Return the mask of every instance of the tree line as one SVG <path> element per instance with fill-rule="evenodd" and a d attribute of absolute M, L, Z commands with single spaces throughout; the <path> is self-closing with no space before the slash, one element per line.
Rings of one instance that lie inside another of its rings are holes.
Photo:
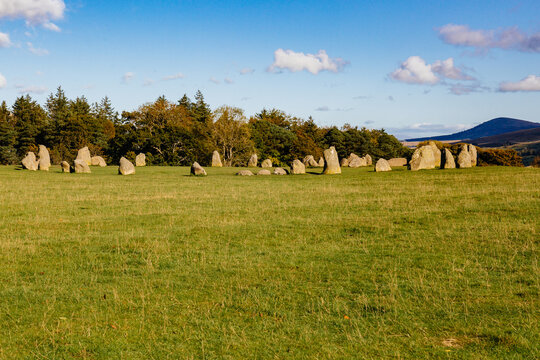
<path fill-rule="evenodd" d="M 405 147 L 393 136 L 382 130 L 360 128 L 346 125 L 341 128 L 318 126 L 310 116 L 307 120 L 291 116 L 278 109 L 263 110 L 248 118 L 240 107 L 222 106 L 212 111 L 199 90 L 192 101 L 186 94 L 174 103 L 162 96 L 155 101 L 141 106 L 135 111 L 118 113 L 113 107 L 110 100 L 105 96 L 99 103 L 90 104 L 84 96 L 69 100 L 60 86 L 55 93 L 51 93 L 43 107 L 28 95 L 18 97 L 10 108 L 4 100 L 0 108 L 0 164 L 16 164 L 30 151 L 36 151 L 39 143 L 49 148 L 52 162 L 72 161 L 81 147 L 88 146 L 93 155 L 101 155 L 110 163 L 117 163 L 122 156 L 132 159 L 139 153 L 145 153 L 148 164 L 156 165 L 191 165 L 194 161 L 209 165 L 213 150 L 219 151 L 225 166 L 245 166 L 251 154 L 256 153 L 260 159 L 270 158 L 274 164 L 286 165 L 296 158 L 301 159 L 307 155 L 321 156 L 324 149 L 334 145 L 340 157 L 346 157 L 352 152 L 361 156 L 368 153 L 374 158 L 410 157 L 411 150 Z"/>

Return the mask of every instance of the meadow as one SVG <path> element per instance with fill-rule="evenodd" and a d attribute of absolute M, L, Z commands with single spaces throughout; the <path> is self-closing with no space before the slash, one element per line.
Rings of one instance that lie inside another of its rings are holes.
<path fill-rule="evenodd" d="M 540 273 L 539 269 L 540 207 L 540 169 L 528 168 L 490 167 L 457 170 L 397 171 L 375 174 L 372 168 L 343 169 L 343 175 L 323 176 L 316 175 L 236 177 L 236 168 L 207 168 L 208 177 L 190 177 L 188 167 L 138 167 L 136 176 L 117 176 L 117 167 L 92 168 L 93 174 L 62 174 L 57 166 L 46 172 L 23 171 L 11 166 L 0 166 L 0 359 L 372 359 L 387 358 L 496 359 L 540 359 Z"/>

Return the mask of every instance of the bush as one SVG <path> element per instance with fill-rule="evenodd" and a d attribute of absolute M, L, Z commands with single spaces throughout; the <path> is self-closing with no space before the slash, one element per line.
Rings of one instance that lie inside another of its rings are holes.
<path fill-rule="evenodd" d="M 540 167 L 540 156 L 536 156 L 533 161 L 531 165 L 534 167 Z"/>
<path fill-rule="evenodd" d="M 504 166 L 514 166 L 521 167 L 523 166 L 522 157 L 513 149 L 483 149 L 477 147 L 478 153 L 478 166 L 487 166 L 491 165 Z"/>

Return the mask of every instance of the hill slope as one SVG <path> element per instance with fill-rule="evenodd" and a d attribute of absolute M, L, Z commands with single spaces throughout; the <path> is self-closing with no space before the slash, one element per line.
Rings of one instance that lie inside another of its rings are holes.
<path fill-rule="evenodd" d="M 471 140 L 472 144 L 482 147 L 499 147 L 507 145 L 511 145 L 520 143 L 540 141 L 540 126 L 535 128 L 530 129 L 515 131 L 491 136 L 483 137 Z"/>
<path fill-rule="evenodd" d="M 485 122 L 467 130 L 448 135 L 437 136 L 407 139 L 407 141 L 441 140 L 461 140 L 476 139 L 484 137 L 492 136 L 510 132 L 540 127 L 540 123 L 538 123 L 522 120 L 504 117 L 500 117 Z"/>

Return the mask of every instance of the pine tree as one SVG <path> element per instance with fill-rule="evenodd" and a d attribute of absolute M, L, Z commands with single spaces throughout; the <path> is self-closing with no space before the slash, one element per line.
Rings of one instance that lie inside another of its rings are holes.
<path fill-rule="evenodd" d="M 16 141 L 16 133 L 14 128 L 14 124 L 13 117 L 7 106 L 5 100 L 0 107 L 0 164 L 12 164 L 16 163 L 17 159 L 16 151 L 15 147 Z"/>

